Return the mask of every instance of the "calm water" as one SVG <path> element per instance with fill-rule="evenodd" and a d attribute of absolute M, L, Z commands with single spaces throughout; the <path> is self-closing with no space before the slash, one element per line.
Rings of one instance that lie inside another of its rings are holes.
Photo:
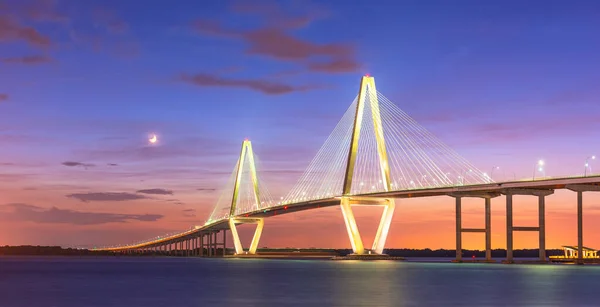
<path fill-rule="evenodd" d="M 460 305 L 471 306 L 600 306 L 600 266 L 550 265 L 514 265 L 390 262 L 312 261 L 238 259 L 142 258 L 76 258 L 64 257 L 33 258 L 0 257 L 0 306 L 59 306 L 63 307 L 106 306 L 304 306 L 434 306 Z"/>

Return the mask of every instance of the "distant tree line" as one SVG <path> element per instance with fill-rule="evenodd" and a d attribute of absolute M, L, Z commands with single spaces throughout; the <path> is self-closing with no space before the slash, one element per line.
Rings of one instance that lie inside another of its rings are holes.
<path fill-rule="evenodd" d="M 456 251 L 454 250 L 439 249 L 435 250 L 427 249 L 390 249 L 383 251 L 390 256 L 407 257 L 456 257 Z M 515 249 L 513 252 L 513 256 L 519 258 L 535 258 L 539 256 L 539 249 Z M 485 251 L 475 250 L 463 250 L 462 253 L 463 258 L 474 257 L 481 258 L 485 257 Z M 506 249 L 493 249 L 490 254 L 494 258 L 506 258 Z M 546 249 L 546 256 L 562 255 L 564 254 L 563 249 Z M 352 250 L 348 250 L 350 254 Z"/>
<path fill-rule="evenodd" d="M 427 249 L 387 249 L 383 252 L 391 256 L 400 257 L 456 257 L 456 253 L 455 250 L 440 249 L 434 250 L 426 248 Z M 316 248 L 306 249 L 295 249 L 291 248 L 279 249 L 268 249 L 259 249 L 258 252 L 265 251 L 269 251 L 273 252 L 278 251 L 282 251 L 291 252 L 295 251 L 308 252 L 332 252 L 341 256 L 345 256 L 352 253 L 352 249 L 320 249 Z M 539 249 L 517 249 L 513 251 L 514 257 L 523 258 L 535 258 L 539 256 Z M 485 257 L 485 251 L 475 250 L 462 250 L 462 257 L 474 257 L 481 258 Z M 493 249 L 491 252 L 493 258 L 502 258 L 506 257 L 506 249 Z M 565 254 L 562 249 L 549 249 L 545 251 L 547 256 L 561 255 Z"/>
<path fill-rule="evenodd" d="M 23 246 L 0 246 L 0 255 L 49 255 L 59 255 L 64 256 L 73 255 L 77 256 L 92 255 L 100 255 L 104 254 L 107 255 L 111 253 L 101 253 L 92 251 L 85 249 L 63 248 L 59 246 L 33 246 L 25 245 Z"/>
<path fill-rule="evenodd" d="M 114 255 L 116 253 L 108 252 L 101 252 L 85 249 L 63 248 L 59 246 L 0 246 L 0 255 L 28 255 L 49 256 L 53 255 L 66 256 L 91 256 Z M 445 257 L 456 257 L 455 250 L 437 249 L 438 250 L 426 249 L 387 249 L 383 252 L 391 256 L 402 257 L 430 257 L 434 258 Z M 332 253 L 343 256 L 353 253 L 351 249 L 333 249 L 311 248 L 306 249 L 288 248 L 261 248 L 257 252 L 311 252 Z M 514 257 L 523 258 L 534 258 L 538 257 L 539 249 L 519 249 L 513 251 Z M 462 253 L 463 258 L 475 257 L 480 258 L 485 257 L 485 251 L 475 250 L 463 250 Z M 502 258 L 506 257 L 506 250 L 502 249 L 494 249 L 492 252 L 492 257 L 497 258 Z M 550 249 L 546 251 L 547 256 L 558 255 L 564 255 L 563 249 Z M 162 252 L 148 252 L 143 254 L 135 253 L 129 254 L 133 256 L 146 255 L 165 255 L 168 253 Z M 183 253 L 177 252 L 173 252 L 171 255 L 183 256 Z M 218 249 L 217 255 L 222 254 L 222 249 Z M 228 254 L 232 253 L 232 249 L 228 249 Z"/>

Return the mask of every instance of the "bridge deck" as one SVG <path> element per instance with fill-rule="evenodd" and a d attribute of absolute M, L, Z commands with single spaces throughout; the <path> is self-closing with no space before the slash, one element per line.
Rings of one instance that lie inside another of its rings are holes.
<path fill-rule="evenodd" d="M 563 189 L 570 185 L 589 185 L 600 186 L 600 175 L 593 176 L 541 179 L 533 181 L 516 181 L 484 184 L 415 189 L 399 191 L 381 192 L 357 195 L 349 195 L 360 197 L 399 198 L 408 198 L 442 196 L 449 196 L 463 193 L 480 194 L 494 193 L 499 194 L 506 194 L 509 190 L 522 189 L 550 190 Z M 200 235 L 230 228 L 227 220 L 221 220 L 203 226 L 167 237 L 154 240 L 134 245 L 120 246 L 119 247 L 95 249 L 99 251 L 117 251 L 138 248 L 152 247 L 171 242 L 175 242 L 196 237 Z M 301 211 L 335 206 L 340 204 L 340 196 L 331 198 L 294 203 L 285 203 L 277 206 L 246 213 L 240 217 L 267 217 L 286 214 Z"/>

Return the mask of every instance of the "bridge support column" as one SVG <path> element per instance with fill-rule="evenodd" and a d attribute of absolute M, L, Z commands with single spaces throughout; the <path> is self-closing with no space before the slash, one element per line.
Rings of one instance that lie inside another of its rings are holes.
<path fill-rule="evenodd" d="M 506 231 L 507 233 L 506 238 L 507 244 L 506 242 L 506 247 L 507 253 L 506 262 L 513 263 L 513 204 L 512 200 L 513 200 L 512 194 L 506 194 Z"/>
<path fill-rule="evenodd" d="M 382 206 L 384 209 L 372 247 L 368 253 L 383 254 L 383 251 L 391 223 L 395 207 L 395 203 L 393 199 L 364 197 L 342 197 L 340 204 L 345 223 L 354 254 L 360 255 L 365 254 L 365 250 L 362 239 L 355 220 L 351 206 Z"/>
<path fill-rule="evenodd" d="M 546 261 L 545 238 L 545 197 L 543 196 L 538 196 L 538 204 L 539 238 L 539 257 L 540 261 Z"/>
<path fill-rule="evenodd" d="M 578 264 L 583 264 L 583 191 L 578 191 L 577 194 L 577 225 L 578 241 Z"/>
<path fill-rule="evenodd" d="M 461 217 L 462 213 L 461 204 L 461 197 L 456 197 L 455 211 L 456 217 L 456 261 L 461 263 L 462 259 L 462 221 Z"/>
<path fill-rule="evenodd" d="M 235 250 L 236 255 L 244 254 L 256 254 L 257 249 L 264 225 L 264 218 L 229 218 L 229 224 L 233 239 Z M 243 248 L 237 231 L 236 224 L 257 224 L 257 226 L 252 240 L 248 252 L 245 252 Z"/>
<path fill-rule="evenodd" d="M 200 238 L 200 256 L 203 257 L 204 255 L 204 234 L 201 234 L 199 240 Z"/>
<path fill-rule="evenodd" d="M 491 261 L 491 199 L 500 195 L 499 193 L 485 192 L 472 193 L 466 192 L 460 193 L 452 193 L 448 195 L 455 198 L 456 202 L 455 206 L 456 222 L 456 258 L 453 262 L 462 262 L 462 233 L 468 232 L 469 233 L 485 233 L 485 257 L 486 261 Z M 483 229 L 475 228 L 462 228 L 462 198 L 465 197 L 483 198 L 485 201 L 485 209 L 484 213 L 485 221 L 485 226 Z"/>
<path fill-rule="evenodd" d="M 487 261 L 491 261 L 492 260 L 491 251 L 491 198 L 485 198 L 485 244 L 486 252 L 485 257 Z"/>
<path fill-rule="evenodd" d="M 216 231 L 214 234 L 214 240 L 215 256 L 218 256 L 218 252 L 219 242 L 218 237 L 219 231 Z"/>
<path fill-rule="evenodd" d="M 212 241 L 212 233 L 209 233 L 208 236 L 208 242 L 207 246 L 208 252 L 208 257 L 212 257 L 213 256 Z"/>
<path fill-rule="evenodd" d="M 223 233 L 223 256 L 224 258 L 227 254 L 227 249 L 226 240 L 227 234 L 226 236 L 226 231 L 224 228 Z"/>
<path fill-rule="evenodd" d="M 583 192 L 600 192 L 600 185 L 580 184 L 575 185 L 567 185 L 566 188 L 577 193 L 577 233 L 578 255 L 577 264 L 584 264 L 583 237 Z"/>
<path fill-rule="evenodd" d="M 214 232 L 210 235 L 213 237 L 212 239 L 213 257 L 216 257 L 217 255 L 217 247 L 218 241 L 217 236 L 217 232 Z"/>
<path fill-rule="evenodd" d="M 506 204 L 507 208 L 506 210 L 507 232 L 507 257 L 504 263 L 514 263 L 513 250 L 513 235 L 514 231 L 537 231 L 539 236 L 539 262 L 546 262 L 545 239 L 545 197 L 554 193 L 554 190 L 546 189 L 517 188 L 515 189 L 509 189 L 502 191 L 506 196 Z M 538 227 L 519 227 L 513 225 L 513 195 L 519 195 L 538 196 Z"/>

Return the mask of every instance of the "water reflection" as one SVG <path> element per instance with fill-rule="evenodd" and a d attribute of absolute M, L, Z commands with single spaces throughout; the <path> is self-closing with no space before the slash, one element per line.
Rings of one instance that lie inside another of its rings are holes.
<path fill-rule="evenodd" d="M 0 258 L 0 306 L 77 306 L 179 306 L 402 306 L 438 306 L 445 305 L 496 306 L 535 306 L 596 305 L 597 295 L 596 282 L 600 276 L 600 266 L 474 264 L 334 261 L 304 261 L 239 259 L 125 258 L 59 258 L 9 258 Z"/>

